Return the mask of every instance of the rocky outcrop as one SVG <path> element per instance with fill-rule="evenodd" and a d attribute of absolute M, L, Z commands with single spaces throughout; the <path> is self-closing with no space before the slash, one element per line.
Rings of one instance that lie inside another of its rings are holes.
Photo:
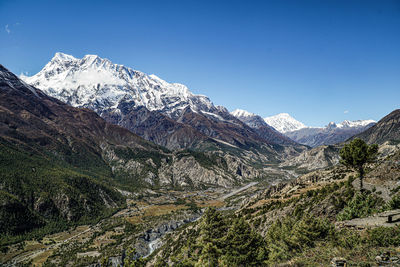
<path fill-rule="evenodd" d="M 320 169 L 335 165 L 339 162 L 339 154 L 340 146 L 320 146 L 310 150 L 304 151 L 298 155 L 289 158 L 279 165 L 282 167 L 294 167 L 304 169 L 309 171 L 317 169 Z"/>
<path fill-rule="evenodd" d="M 245 159 L 235 156 L 220 152 L 213 152 L 203 153 L 191 151 L 184 151 L 160 154 L 156 165 L 151 159 L 143 160 L 133 152 L 115 152 L 115 148 L 111 146 L 103 146 L 103 157 L 112 167 L 112 172 L 117 176 L 122 175 L 131 179 L 136 183 L 146 186 L 160 185 L 159 186 L 202 188 L 209 186 L 216 186 L 229 187 L 239 182 L 240 183 L 260 177 L 264 175 L 263 171 L 251 166 Z M 128 153 L 132 154 L 129 158 L 123 156 Z"/>
<path fill-rule="evenodd" d="M 153 228 L 148 229 L 141 234 L 137 240 L 135 244 L 136 254 L 132 256 L 134 260 L 140 257 L 146 257 L 152 253 L 157 248 L 161 247 L 162 243 L 162 237 L 166 234 L 175 230 L 181 226 L 188 223 L 192 222 L 198 219 L 201 215 L 194 215 L 182 220 L 172 220 L 168 222 L 159 225 Z M 109 264 L 113 266 L 118 267 L 124 266 L 123 264 L 124 260 L 127 256 L 125 251 L 122 251 L 120 256 L 109 257 Z M 99 263 L 97 264 L 88 265 L 91 267 L 101 267 Z"/>

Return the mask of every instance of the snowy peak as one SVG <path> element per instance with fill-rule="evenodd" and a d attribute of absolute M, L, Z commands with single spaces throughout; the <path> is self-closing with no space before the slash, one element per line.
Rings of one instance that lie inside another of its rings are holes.
<path fill-rule="evenodd" d="M 328 129 L 334 129 L 338 127 L 336 123 L 334 122 L 329 122 L 327 126 L 325 127 Z"/>
<path fill-rule="evenodd" d="M 327 126 L 323 127 L 308 127 L 293 131 L 287 132 L 285 134 L 292 139 L 299 143 L 307 145 L 314 147 L 321 145 L 329 145 L 338 143 L 342 142 L 355 135 L 367 129 L 375 124 L 375 121 L 371 120 L 362 120 L 350 121 L 346 120 L 342 122 L 337 124 L 334 122 L 330 122 Z"/>
<path fill-rule="evenodd" d="M 232 115 L 252 128 L 259 129 L 257 128 L 264 127 L 269 127 L 261 117 L 253 113 L 251 113 L 245 110 L 237 109 L 230 113 Z"/>
<path fill-rule="evenodd" d="M 186 86 L 178 83 L 169 83 L 154 75 L 148 75 L 139 71 L 120 65 L 112 63 L 110 60 L 102 58 L 96 55 L 87 55 L 80 59 L 69 55 L 58 52 L 54 56 L 50 62 L 38 73 L 30 78 L 21 74 L 20 78 L 32 85 L 42 90 L 46 93 L 76 107 L 85 107 L 90 108 L 101 114 L 101 110 L 113 109 L 118 107 L 121 102 L 129 102 L 135 107 L 144 106 L 150 110 L 155 110 L 160 111 L 170 117 L 177 117 L 181 113 L 183 109 L 189 106 L 195 111 L 201 111 L 214 112 L 215 108 L 209 99 L 204 96 L 192 94 Z"/>
<path fill-rule="evenodd" d="M 275 143 L 285 145 L 298 145 L 292 140 L 291 140 L 275 129 L 266 123 L 264 119 L 258 115 L 245 110 L 237 109 L 235 111 L 231 112 L 231 116 L 232 115 L 256 131 L 257 134 L 266 140 L 271 140 Z"/>
<path fill-rule="evenodd" d="M 258 129 L 262 127 L 266 127 L 271 129 L 274 131 L 276 130 L 274 129 L 265 122 L 260 116 L 242 109 L 237 109 L 230 113 L 230 114 L 246 124 L 252 128 Z"/>
<path fill-rule="evenodd" d="M 335 122 L 331 122 L 324 128 L 329 129 L 333 129 L 338 128 L 338 129 L 357 128 L 362 128 L 366 126 L 375 124 L 377 122 L 373 120 L 357 120 L 353 121 L 345 120 L 343 122 L 336 124 Z"/>
<path fill-rule="evenodd" d="M 373 120 L 359 120 L 351 121 L 345 120 L 341 123 L 337 124 L 337 127 L 340 128 L 349 128 L 360 127 L 364 127 L 370 124 L 374 124 L 377 122 Z"/>
<path fill-rule="evenodd" d="M 238 118 L 243 117 L 252 117 L 257 116 L 253 113 L 251 113 L 245 110 L 239 109 L 237 109 L 230 113 L 234 116 Z"/>
<path fill-rule="evenodd" d="M 71 55 L 68 55 L 60 52 L 56 52 L 54 56 L 51 61 L 61 61 L 59 62 L 66 61 L 74 61 L 79 60 Z"/>
<path fill-rule="evenodd" d="M 282 133 L 284 133 L 301 129 L 306 127 L 304 124 L 298 121 L 292 117 L 287 113 L 281 113 L 276 115 L 264 118 L 264 121 L 269 125 L 276 129 L 278 131 Z"/>

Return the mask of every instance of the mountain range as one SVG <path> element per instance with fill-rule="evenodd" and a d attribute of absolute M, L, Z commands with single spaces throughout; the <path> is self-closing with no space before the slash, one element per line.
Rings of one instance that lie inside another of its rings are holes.
<path fill-rule="evenodd" d="M 348 121 L 346 120 L 341 123 L 337 124 L 331 121 L 327 126 L 323 127 L 307 127 L 299 129 L 294 131 L 286 132 L 285 135 L 299 143 L 307 145 L 311 147 L 316 147 L 322 145 L 331 145 L 340 143 L 345 141 L 351 137 L 364 131 L 369 128 L 373 126 L 376 122 L 372 120 L 366 120 Z"/>
<path fill-rule="evenodd" d="M 87 55 L 80 59 L 61 53 L 56 53 L 49 63 L 38 73 L 32 77 L 20 76 L 25 82 L 42 90 L 49 95 L 76 107 L 85 107 L 93 110 L 109 122 L 122 126 L 148 140 L 171 149 L 191 148 L 197 151 L 218 150 L 227 146 L 239 153 L 245 153 L 250 158 L 273 161 L 282 159 L 282 153 L 276 153 L 283 150 L 290 154 L 304 150 L 305 146 L 299 145 L 263 122 L 259 127 L 252 127 L 231 115 L 227 109 L 221 106 L 215 106 L 208 97 L 191 93 L 186 86 L 176 83 L 169 83 L 155 76 L 146 74 L 93 55 Z"/>
<path fill-rule="evenodd" d="M 308 127 L 286 113 L 264 118 L 252 113 L 238 109 L 232 112 L 221 106 L 214 106 L 208 97 L 191 93 L 186 86 L 176 83 L 169 83 L 157 77 L 120 65 L 94 55 L 87 55 L 80 59 L 61 53 L 56 53 L 49 63 L 38 73 L 32 77 L 20 76 L 26 83 L 39 88 L 49 95 L 76 107 L 85 107 L 93 110 L 108 122 L 119 125 L 152 142 L 172 150 L 189 149 L 200 152 L 208 152 L 231 156 L 246 160 L 248 164 L 261 166 L 265 163 L 278 163 L 300 155 L 308 155 L 306 146 L 315 147 L 340 143 L 374 125 L 373 120 L 345 121 L 338 124 L 331 122 L 325 127 Z"/>
<path fill-rule="evenodd" d="M 325 127 L 308 127 L 287 114 L 283 113 L 263 119 L 259 116 L 243 110 L 237 110 L 231 113 L 225 108 L 221 106 L 214 106 L 208 97 L 194 94 L 184 85 L 177 83 L 169 83 L 152 74 L 148 75 L 142 72 L 120 65 L 111 62 L 96 55 L 87 55 L 79 59 L 63 53 L 56 53 L 40 72 L 30 77 L 20 76 L 25 82 L 42 90 L 47 94 L 75 107 L 85 107 L 93 110 L 108 121 L 126 128 L 148 140 L 171 149 L 189 148 L 203 151 L 211 147 L 219 149 L 220 144 L 228 144 L 248 151 L 250 147 L 255 148 L 258 152 L 268 150 L 269 158 L 275 152 L 265 144 L 301 147 L 297 143 L 313 147 L 341 142 L 373 125 L 374 121 L 345 121 L 340 124 L 331 123 Z"/>
<path fill-rule="evenodd" d="M 331 145 L 343 142 L 349 138 L 364 131 L 374 125 L 376 122 L 372 120 L 362 120 L 350 121 L 346 120 L 338 124 L 331 122 L 326 127 L 309 127 L 295 119 L 287 113 L 281 113 L 274 116 L 264 118 L 265 122 L 292 140 L 298 143 L 312 147 L 315 147 L 323 145 Z M 235 110 L 232 114 L 238 118 L 245 122 L 257 117 L 260 119 L 258 115 L 242 110 Z"/>

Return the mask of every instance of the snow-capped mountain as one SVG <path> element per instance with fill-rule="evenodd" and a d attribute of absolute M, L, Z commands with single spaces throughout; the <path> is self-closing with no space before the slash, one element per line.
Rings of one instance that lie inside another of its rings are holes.
<path fill-rule="evenodd" d="M 32 77 L 20 76 L 26 82 L 42 90 L 49 95 L 76 107 L 85 107 L 95 111 L 109 122 L 120 125 L 149 140 L 172 149 L 213 147 L 228 144 L 242 150 L 253 146 L 260 150 L 263 146 L 265 151 L 270 150 L 273 155 L 282 157 L 270 144 L 286 144 L 287 137 L 275 134 L 275 130 L 271 128 L 266 130 L 268 134 L 262 136 L 253 129 L 230 114 L 226 108 L 214 105 L 207 96 L 193 94 L 185 85 L 177 83 L 169 83 L 154 75 L 148 75 L 144 73 L 112 62 L 94 55 L 87 55 L 82 58 L 78 58 L 61 53 L 56 53 L 49 63 L 38 73 Z"/>
<path fill-rule="evenodd" d="M 232 115 L 248 125 L 249 126 L 253 128 L 259 128 L 267 125 L 269 128 L 270 126 L 265 123 L 263 119 L 259 116 L 253 113 L 251 113 L 245 110 L 239 109 L 237 109 L 230 113 L 232 114 Z"/>
<path fill-rule="evenodd" d="M 260 116 L 242 109 L 237 109 L 230 113 L 244 123 L 255 130 L 259 135 L 269 140 L 274 140 L 275 143 L 284 144 L 290 144 L 294 145 L 295 143 L 294 141 L 288 138 L 266 123 Z"/>
<path fill-rule="evenodd" d="M 370 124 L 374 124 L 377 122 L 373 120 L 358 120 L 352 121 L 344 120 L 344 121 L 338 124 L 337 125 L 338 128 L 349 128 L 360 127 L 364 127 Z"/>
<path fill-rule="evenodd" d="M 326 127 L 308 127 L 292 117 L 287 113 L 282 113 L 262 119 L 257 115 L 244 110 L 238 109 L 230 113 L 251 127 L 257 130 L 258 128 L 267 126 L 272 127 L 292 140 L 298 143 L 309 146 L 314 147 L 322 145 L 330 145 L 339 143 L 344 141 L 351 137 L 364 131 L 375 124 L 375 120 L 362 120 L 350 121 L 346 120 L 340 123 L 330 122 Z"/>
<path fill-rule="evenodd" d="M 264 120 L 267 124 L 271 126 L 277 130 L 282 133 L 284 133 L 301 129 L 306 127 L 304 124 L 298 121 L 291 116 L 287 113 L 281 113 L 276 115 L 264 118 Z"/>
<path fill-rule="evenodd" d="M 75 107 L 87 107 L 94 110 L 99 114 L 103 111 L 109 109 L 116 109 L 121 102 L 128 102 L 135 107 L 143 106 L 152 111 L 156 110 L 161 112 L 172 118 L 178 117 L 182 110 L 188 107 L 195 111 L 202 111 L 213 112 L 215 108 L 209 99 L 205 96 L 199 95 L 193 95 L 185 85 L 177 83 L 169 83 L 161 79 L 155 75 L 148 75 L 139 71 L 117 64 L 113 64 L 110 60 L 101 58 L 96 55 L 87 55 L 80 59 L 61 53 L 56 53 L 49 63 L 38 73 L 31 77 L 20 75 L 25 82 L 39 88 L 49 95 L 57 98 Z"/>
<path fill-rule="evenodd" d="M 322 145 L 330 145 L 339 143 L 344 141 L 351 137 L 364 131 L 376 124 L 375 120 L 362 120 L 350 121 L 346 120 L 337 124 L 334 122 L 330 122 L 327 126 L 323 127 L 307 127 L 299 129 L 294 131 L 287 132 L 284 134 L 299 143 L 314 147 Z"/>
<path fill-rule="evenodd" d="M 245 110 L 239 109 L 237 109 L 230 113 L 234 116 L 237 117 L 250 117 L 257 116 L 253 113 L 249 112 Z"/>

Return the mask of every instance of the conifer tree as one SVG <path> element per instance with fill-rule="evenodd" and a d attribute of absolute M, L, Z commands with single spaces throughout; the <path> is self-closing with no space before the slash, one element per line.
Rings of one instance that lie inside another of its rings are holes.
<path fill-rule="evenodd" d="M 345 145 L 340 151 L 341 163 L 355 170 L 359 173 L 360 185 L 361 192 L 363 189 L 364 167 L 365 164 L 374 160 L 376 157 L 378 150 L 377 144 L 371 145 L 366 144 L 362 139 L 357 138 Z"/>

